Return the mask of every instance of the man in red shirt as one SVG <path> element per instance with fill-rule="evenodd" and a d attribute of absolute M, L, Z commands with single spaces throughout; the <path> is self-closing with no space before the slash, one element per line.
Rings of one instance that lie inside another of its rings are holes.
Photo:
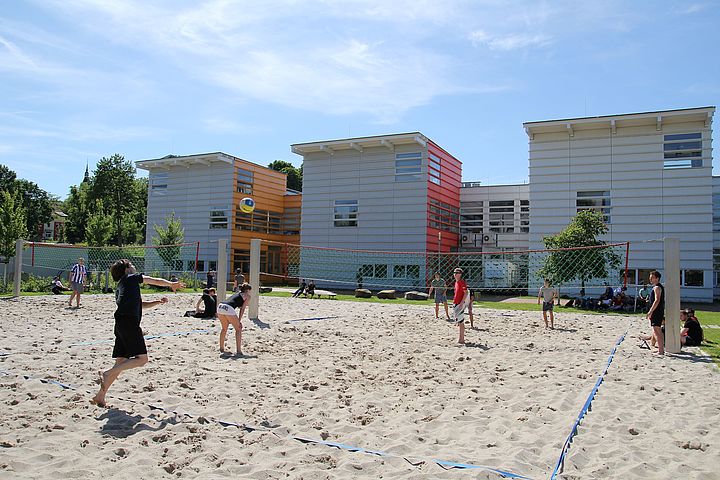
<path fill-rule="evenodd" d="M 465 344 L 465 332 L 464 311 L 468 303 L 469 297 L 469 292 L 466 281 L 462 278 L 463 270 L 460 268 L 456 268 L 453 273 L 454 273 L 455 282 L 454 289 L 454 301 L 455 322 L 459 327 L 459 335 L 458 344 L 463 345 Z"/>

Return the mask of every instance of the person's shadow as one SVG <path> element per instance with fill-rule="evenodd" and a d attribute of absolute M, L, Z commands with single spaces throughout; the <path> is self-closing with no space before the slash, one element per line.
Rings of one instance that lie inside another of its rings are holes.
<path fill-rule="evenodd" d="M 258 318 L 254 318 L 256 319 L 251 319 L 251 320 L 255 325 L 261 329 L 267 329 L 271 328 L 270 324 L 268 323 L 263 322 Z"/>
<path fill-rule="evenodd" d="M 168 425 L 176 424 L 178 422 L 173 418 L 160 420 L 159 426 L 153 427 L 142 421 L 146 418 L 141 415 L 131 415 L 127 412 L 116 408 L 110 408 L 96 419 L 101 420 L 107 420 L 100 430 L 103 434 L 122 439 L 143 431 L 158 431 L 163 429 Z"/>

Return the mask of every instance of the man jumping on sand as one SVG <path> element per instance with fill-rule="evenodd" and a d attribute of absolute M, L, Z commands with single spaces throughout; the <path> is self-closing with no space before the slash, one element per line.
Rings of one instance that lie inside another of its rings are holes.
<path fill-rule="evenodd" d="M 127 258 L 114 263 L 110 269 L 113 280 L 117 281 L 116 296 L 117 309 L 114 315 L 115 319 L 115 343 L 112 356 L 115 360 L 115 365 L 108 370 L 99 372 L 100 389 L 91 402 L 100 406 L 106 406 L 105 397 L 111 385 L 123 371 L 144 366 L 148 361 L 147 351 L 140 323 L 143 309 L 152 307 L 167 302 L 167 297 L 163 297 L 159 300 L 147 302 L 143 302 L 140 293 L 140 284 L 142 283 L 171 288 L 173 292 L 185 285 L 181 282 L 171 282 L 164 279 L 145 276 L 136 272 L 134 265 Z"/>

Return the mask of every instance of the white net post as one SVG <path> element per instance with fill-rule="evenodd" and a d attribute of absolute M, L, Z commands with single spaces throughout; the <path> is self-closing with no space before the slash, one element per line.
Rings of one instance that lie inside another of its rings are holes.
<path fill-rule="evenodd" d="M 25 243 L 23 239 L 18 239 L 16 242 L 16 247 L 14 267 L 14 296 L 18 297 L 20 296 L 22 273 L 22 259 L 24 243 Z"/>
<path fill-rule="evenodd" d="M 227 239 L 222 238 L 218 240 L 217 270 L 216 282 L 217 286 L 217 297 L 220 302 L 226 300 L 227 278 Z"/>
<path fill-rule="evenodd" d="M 261 239 L 252 239 L 250 243 L 250 267 L 249 276 L 251 289 L 251 294 L 248 313 L 248 317 L 252 320 L 257 320 L 259 317 L 259 306 L 260 272 Z"/>
<path fill-rule="evenodd" d="M 664 258 L 665 314 L 665 348 L 668 353 L 677 353 L 681 352 L 680 331 L 680 245 L 678 238 L 664 238 Z"/>

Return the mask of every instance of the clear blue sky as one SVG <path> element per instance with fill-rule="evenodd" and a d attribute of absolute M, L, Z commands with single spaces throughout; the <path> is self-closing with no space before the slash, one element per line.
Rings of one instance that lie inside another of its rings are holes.
<path fill-rule="evenodd" d="M 119 153 L 132 161 L 168 155 L 222 151 L 263 165 L 280 158 L 299 166 L 301 158 L 289 152 L 291 143 L 410 131 L 422 132 L 463 161 L 463 178 L 492 184 L 527 182 L 527 139 L 521 124 L 526 121 L 715 105 L 720 97 L 720 2 L 543 0 L 539 1 L 365 0 L 333 1 L 259 0 L 255 1 L 22 0 L 5 2 L 0 19 L 0 163 L 64 199 L 70 185 L 80 183 L 87 160 L 92 168 L 101 157 Z"/>

